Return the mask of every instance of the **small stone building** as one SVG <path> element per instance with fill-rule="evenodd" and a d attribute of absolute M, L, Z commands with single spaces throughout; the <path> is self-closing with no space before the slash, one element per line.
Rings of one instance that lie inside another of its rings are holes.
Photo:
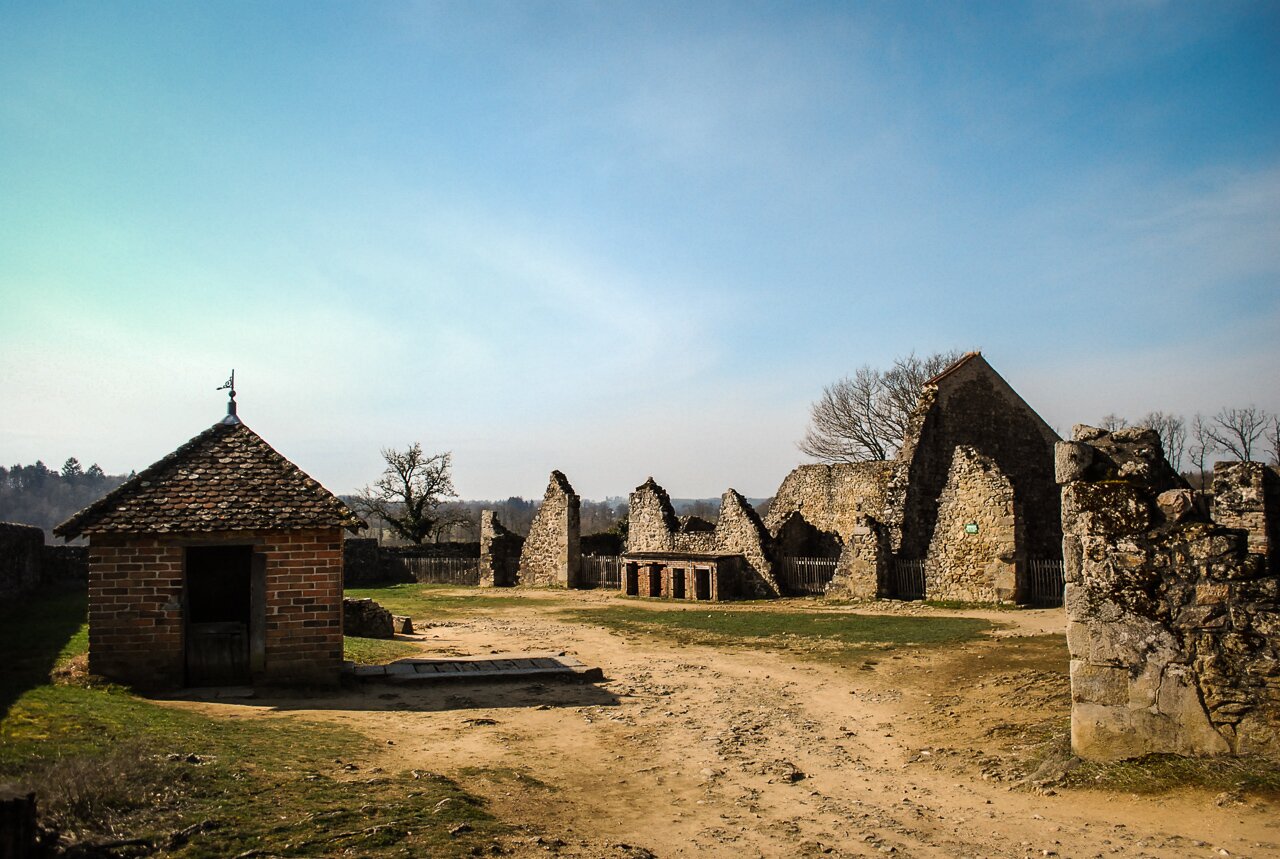
<path fill-rule="evenodd" d="M 626 552 L 622 556 L 623 572 L 619 588 L 628 595 L 685 600 L 718 600 L 773 597 L 780 593 L 768 547 L 768 535 L 760 518 L 743 496 L 731 488 L 722 495 L 720 513 L 715 525 L 697 517 L 676 517 L 667 492 L 650 477 L 630 495 Z"/>
<path fill-rule="evenodd" d="M 65 539 L 87 536 L 89 544 L 89 663 L 91 672 L 142 688 L 251 684 L 329 684 L 338 682 L 342 664 L 342 590 L 344 530 L 356 530 L 365 524 L 342 502 L 271 447 L 232 413 L 55 529 Z"/>

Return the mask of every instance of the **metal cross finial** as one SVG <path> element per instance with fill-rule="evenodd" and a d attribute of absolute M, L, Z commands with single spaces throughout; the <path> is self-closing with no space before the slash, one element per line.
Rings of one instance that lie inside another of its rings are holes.
<path fill-rule="evenodd" d="M 221 386 L 215 390 L 225 390 L 229 389 L 229 399 L 227 409 L 227 416 L 223 419 L 222 423 L 227 424 L 240 424 L 237 414 L 237 405 L 235 399 L 236 395 L 235 384 L 235 372 L 233 368 L 230 378 Z"/>

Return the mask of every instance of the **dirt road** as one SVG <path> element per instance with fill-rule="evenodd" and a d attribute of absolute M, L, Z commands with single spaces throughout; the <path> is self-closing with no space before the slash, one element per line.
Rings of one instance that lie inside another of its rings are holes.
<path fill-rule="evenodd" d="M 423 652 L 462 655 L 560 649 L 604 670 L 606 681 L 595 684 L 536 683 L 416 687 L 370 685 L 331 698 L 180 705 L 228 716 L 333 720 L 377 738 L 387 752 L 359 765 L 443 773 L 487 799 L 496 816 L 519 826 L 523 836 L 501 845 L 509 854 L 578 857 L 718 857 L 867 856 L 942 857 L 1280 857 L 1276 805 L 1255 799 L 1236 800 L 1193 791 L 1155 797 L 1037 787 L 1024 779 L 1027 760 L 1046 735 L 1065 726 L 1068 705 L 1061 611 L 949 612 L 990 618 L 1002 625 L 996 635 L 964 646 L 881 658 L 857 668 L 829 666 L 794 654 L 671 644 L 558 620 L 545 599 L 531 594 L 528 604 L 425 630 Z M 584 592 L 555 598 L 592 606 L 612 597 Z M 890 607 L 897 611 L 929 612 L 920 607 Z"/>

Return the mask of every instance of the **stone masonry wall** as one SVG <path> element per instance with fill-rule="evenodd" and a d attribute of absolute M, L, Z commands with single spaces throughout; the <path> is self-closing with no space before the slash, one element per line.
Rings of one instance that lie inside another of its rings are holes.
<path fill-rule="evenodd" d="M 1280 582 L 1259 554 L 1249 553 L 1247 532 L 1210 521 L 1192 493 L 1164 460 L 1156 433 L 1140 427 L 1114 431 L 1078 426 L 1073 439 L 1056 447 L 1057 477 L 1062 486 L 1062 516 L 1072 696 L 1072 746 L 1078 756 L 1109 761 L 1154 753 L 1194 755 L 1257 754 L 1280 760 Z"/>
<path fill-rule="evenodd" d="M 890 507 L 902 510 L 900 553 L 907 557 L 925 558 L 937 523 L 937 502 L 946 484 L 954 449 L 963 444 L 994 460 L 1013 486 L 1025 528 L 1027 557 L 1056 558 L 1061 550 L 1060 502 L 1053 472 L 1054 445 L 1058 440 L 1056 434 L 976 352 L 957 364 L 925 389 L 897 461 L 905 467 L 890 489 Z M 888 517 L 889 524 L 896 529 L 900 525 Z"/>
<path fill-rule="evenodd" d="M 670 552 L 675 550 L 675 534 L 679 529 L 679 522 L 672 507 L 668 493 L 650 477 L 630 494 L 628 519 L 627 552 Z"/>
<path fill-rule="evenodd" d="M 501 524 L 495 512 L 490 510 L 483 510 L 480 515 L 480 544 L 479 585 L 483 587 L 507 587 L 516 585 L 516 573 L 525 538 L 511 532 Z"/>
<path fill-rule="evenodd" d="M 781 591 L 768 552 L 769 536 L 758 514 L 745 498 L 735 490 L 729 489 L 722 495 L 720 512 L 714 534 L 714 552 L 721 555 L 741 554 L 746 562 L 741 568 L 742 578 L 741 584 L 743 595 L 749 598 L 779 597 Z"/>
<path fill-rule="evenodd" d="M 816 464 L 799 466 L 786 477 L 776 493 L 764 521 L 767 530 L 775 537 L 793 515 L 798 514 L 819 531 L 837 535 L 845 540 L 867 515 L 886 522 L 886 493 L 895 468 L 894 462 L 863 462 L 856 463 Z"/>
<path fill-rule="evenodd" d="M 13 597 L 33 589 L 39 584 L 41 578 L 42 550 L 44 543 L 44 533 L 41 528 L 13 523 L 0 523 L 0 597 L 5 598 Z"/>
<path fill-rule="evenodd" d="M 342 661 L 342 532 L 337 528 L 277 532 L 230 532 L 214 535 L 119 536 L 91 535 L 89 554 L 89 663 L 91 672 L 143 688 L 176 688 L 185 683 L 182 615 L 184 543 L 208 544 L 212 538 L 238 545 L 253 544 L 254 552 L 266 555 L 265 666 L 253 681 L 280 684 L 330 684 L 338 682 Z"/>
<path fill-rule="evenodd" d="M 992 459 L 967 446 L 959 446 L 955 450 L 947 481 L 939 499 L 937 521 L 927 558 L 925 592 L 930 599 L 1006 603 L 1017 599 L 1018 570 L 1021 559 L 1021 519 L 1017 514 L 1013 487 Z"/>
<path fill-rule="evenodd" d="M 892 555 L 889 533 L 887 527 L 868 516 L 863 516 L 852 528 L 838 558 L 836 568 L 825 595 L 830 599 L 874 600 L 887 590 L 887 578 Z"/>
<path fill-rule="evenodd" d="M 581 567 L 580 546 L 580 500 L 562 472 L 553 471 L 541 506 L 535 516 L 520 554 L 519 583 L 527 585 L 557 587 L 573 587 L 577 585 Z"/>
<path fill-rule="evenodd" d="M 1213 468 L 1213 518 L 1223 526 L 1244 529 L 1248 534 L 1249 551 L 1267 558 L 1273 569 L 1280 555 L 1280 469 L 1257 462 L 1217 462 Z"/>

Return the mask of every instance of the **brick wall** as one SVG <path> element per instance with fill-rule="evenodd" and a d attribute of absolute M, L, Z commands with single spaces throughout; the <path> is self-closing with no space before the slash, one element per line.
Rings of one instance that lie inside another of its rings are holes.
<path fill-rule="evenodd" d="M 342 531 L 337 527 L 280 532 L 247 531 L 208 535 L 124 536 L 91 534 L 89 553 L 89 669 L 97 674 L 144 688 L 173 688 L 184 684 L 183 566 L 186 545 L 252 545 L 255 553 L 265 556 L 265 664 L 254 676 L 254 682 L 288 684 L 337 683 L 342 661 Z"/>

